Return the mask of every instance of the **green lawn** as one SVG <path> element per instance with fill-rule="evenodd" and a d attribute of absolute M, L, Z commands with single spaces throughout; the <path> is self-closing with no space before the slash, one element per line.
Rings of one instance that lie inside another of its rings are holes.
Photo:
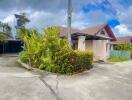
<path fill-rule="evenodd" d="M 113 62 L 120 62 L 130 60 L 126 58 L 113 57 L 110 57 L 108 60 L 108 61 Z"/>

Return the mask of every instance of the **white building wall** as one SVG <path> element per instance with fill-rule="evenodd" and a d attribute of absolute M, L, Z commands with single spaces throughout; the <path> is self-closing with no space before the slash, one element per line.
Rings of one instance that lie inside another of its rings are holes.
<path fill-rule="evenodd" d="M 83 51 L 86 50 L 85 45 L 85 38 L 87 37 L 83 36 L 79 36 L 78 39 L 78 49 Z"/>

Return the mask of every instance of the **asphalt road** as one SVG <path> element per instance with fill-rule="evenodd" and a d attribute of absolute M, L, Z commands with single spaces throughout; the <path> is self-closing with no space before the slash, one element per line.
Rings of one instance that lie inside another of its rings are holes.
<path fill-rule="evenodd" d="M 38 74 L 27 70 L 23 68 L 18 64 L 17 63 L 17 57 L 0 57 L 0 100 L 132 100 L 132 61 L 122 62 L 123 63 L 107 64 L 94 64 L 94 68 L 89 71 L 87 71 L 83 73 L 71 76 L 64 76 L 49 74 L 41 76 Z"/>

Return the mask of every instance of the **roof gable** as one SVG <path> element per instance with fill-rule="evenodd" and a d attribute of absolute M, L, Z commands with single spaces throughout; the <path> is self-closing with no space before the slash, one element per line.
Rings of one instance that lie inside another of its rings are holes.
<path fill-rule="evenodd" d="M 104 24 L 100 24 L 102 25 L 99 25 L 95 27 L 83 29 L 81 32 L 84 33 L 91 35 L 95 35 L 95 36 L 101 32 L 105 30 L 105 32 L 106 32 L 108 37 L 111 38 L 112 41 L 115 41 L 116 39 L 115 35 L 114 34 L 109 26 L 110 25 Z"/>
<path fill-rule="evenodd" d="M 111 40 L 115 41 L 116 39 L 116 38 L 110 27 L 106 24 L 102 24 L 100 25 L 99 25 L 95 27 L 87 28 L 82 30 L 74 29 L 72 27 L 71 32 L 71 34 L 75 34 L 86 35 L 96 36 L 98 33 L 104 30 L 106 31 L 104 32 L 106 32 L 108 37 L 112 39 Z M 68 32 L 68 29 L 65 27 L 59 27 L 60 29 L 60 36 L 66 36 Z"/>
<path fill-rule="evenodd" d="M 86 28 L 81 31 L 82 33 L 86 33 L 90 35 L 95 35 L 100 31 L 107 25 L 105 24 L 101 24 L 103 25 L 99 25 L 95 27 L 87 28 Z"/>

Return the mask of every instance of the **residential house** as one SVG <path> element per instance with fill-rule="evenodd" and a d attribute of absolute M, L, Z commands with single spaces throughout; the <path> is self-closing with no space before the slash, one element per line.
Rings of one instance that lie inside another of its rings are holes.
<path fill-rule="evenodd" d="M 116 41 L 110 43 L 117 45 L 115 44 L 132 44 L 132 36 L 125 36 L 123 37 L 117 37 Z"/>
<path fill-rule="evenodd" d="M 122 37 L 118 37 L 117 36 L 116 41 L 113 41 L 109 44 L 111 44 L 111 50 L 113 50 L 114 46 L 124 44 L 132 44 L 132 36 L 124 36 Z"/>
<path fill-rule="evenodd" d="M 110 41 L 115 41 L 116 39 L 116 38 L 111 29 L 107 24 L 101 24 L 103 25 L 94 26 L 96 27 L 86 28 L 81 30 L 75 29 L 71 29 L 71 33 L 72 45 L 73 49 L 78 50 L 76 49 L 83 50 L 89 50 L 93 51 L 94 55 L 94 60 L 103 60 L 105 61 L 109 56 L 110 45 Z M 60 31 L 60 36 L 63 37 L 67 36 L 68 31 L 67 28 L 63 27 L 60 27 L 61 33 Z"/>

